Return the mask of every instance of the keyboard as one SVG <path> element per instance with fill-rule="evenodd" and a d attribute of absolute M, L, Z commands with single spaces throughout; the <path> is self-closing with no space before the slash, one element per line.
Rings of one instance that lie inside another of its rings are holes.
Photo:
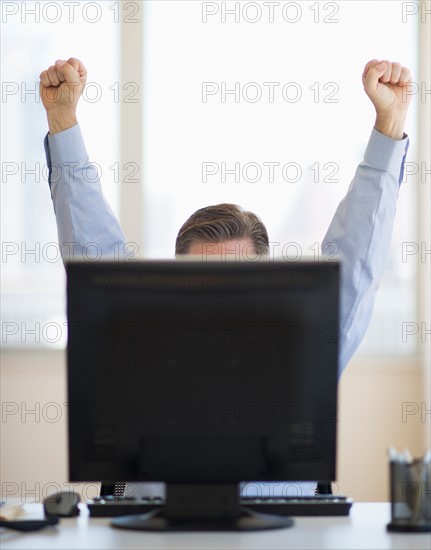
<path fill-rule="evenodd" d="M 353 502 L 352 498 L 334 495 L 315 495 L 317 496 L 287 497 L 277 497 L 259 498 L 245 497 L 241 499 L 240 505 L 256 512 L 286 516 L 348 516 Z M 160 498 L 146 498 L 105 496 L 92 499 L 86 501 L 91 517 L 113 517 L 136 514 L 144 514 L 153 510 L 162 508 L 165 502 Z"/>

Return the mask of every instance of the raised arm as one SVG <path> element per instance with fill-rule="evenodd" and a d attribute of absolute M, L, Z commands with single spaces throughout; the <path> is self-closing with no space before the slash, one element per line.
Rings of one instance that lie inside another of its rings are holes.
<path fill-rule="evenodd" d="M 411 97 L 407 90 L 412 78 L 408 69 L 397 63 L 372 60 L 365 67 L 362 77 L 364 88 L 376 109 L 376 121 L 365 154 L 345 197 L 338 207 L 322 244 L 322 254 L 336 254 L 341 261 L 340 332 L 339 373 L 341 375 L 362 340 L 368 326 L 374 305 L 376 293 L 387 264 L 399 190 L 403 175 L 404 163 L 408 147 L 408 139 L 403 130 L 406 116 Z"/>
<path fill-rule="evenodd" d="M 59 61 L 40 74 L 40 93 L 47 115 L 49 131 L 44 140 L 44 144 L 49 174 L 49 183 L 56 217 L 59 243 L 63 261 L 78 260 L 94 260 L 101 257 L 108 259 L 126 258 L 128 254 L 125 238 L 117 220 L 104 197 L 97 171 L 90 162 L 77 121 L 76 111 L 79 99 L 86 82 L 87 72 L 81 61 L 71 57 L 67 62 Z"/>

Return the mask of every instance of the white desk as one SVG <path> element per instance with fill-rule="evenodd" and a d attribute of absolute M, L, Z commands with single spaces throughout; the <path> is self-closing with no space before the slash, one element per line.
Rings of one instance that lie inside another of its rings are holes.
<path fill-rule="evenodd" d="M 157 549 L 325 549 L 370 549 L 431 550 L 431 533 L 423 534 L 407 534 L 387 533 L 386 527 L 390 514 L 389 503 L 354 503 L 349 517 L 296 517 L 294 527 L 284 529 L 246 533 L 220 533 L 210 532 L 188 533 L 171 533 L 167 534 L 138 532 L 115 529 L 109 526 L 110 518 L 90 518 L 85 505 L 81 505 L 81 514 L 78 518 L 62 519 L 58 526 L 33 533 L 22 533 L 1 529 L 0 542 L 1 550 L 74 549 Z M 41 511 L 41 504 L 26 505 L 26 510 L 30 513 Z"/>

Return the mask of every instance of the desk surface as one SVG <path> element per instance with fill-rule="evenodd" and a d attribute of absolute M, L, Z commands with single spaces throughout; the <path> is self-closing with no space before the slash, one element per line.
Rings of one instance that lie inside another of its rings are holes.
<path fill-rule="evenodd" d="M 77 518 L 62 519 L 57 527 L 34 533 L 22 533 L 1 529 L 0 544 L 2 550 L 23 549 L 68 549 L 143 549 L 148 548 L 157 549 L 291 549 L 383 549 L 420 549 L 429 550 L 431 546 L 431 534 L 407 534 L 387 533 L 386 528 L 390 515 L 389 503 L 354 503 L 349 517 L 296 517 L 294 527 L 284 529 L 247 533 L 220 533 L 210 532 L 188 533 L 171 533 L 167 534 L 138 532 L 115 529 L 109 526 L 110 518 L 90 518 L 85 505 L 81 505 L 81 515 Z M 26 505 L 26 512 L 34 517 L 41 514 L 41 504 Z"/>

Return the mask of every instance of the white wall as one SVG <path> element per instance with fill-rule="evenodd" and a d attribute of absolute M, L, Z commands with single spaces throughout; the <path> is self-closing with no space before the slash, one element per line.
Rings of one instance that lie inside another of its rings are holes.
<path fill-rule="evenodd" d="M 405 363 L 394 361 L 387 364 L 371 360 L 351 363 L 343 377 L 340 386 L 338 469 L 339 492 L 351 496 L 358 501 L 388 501 L 388 471 L 386 449 L 390 443 L 400 450 L 407 446 L 415 456 L 423 452 L 423 424 L 420 414 L 407 415 L 405 423 L 402 417 L 403 403 L 415 403 L 419 405 L 423 402 L 423 372 L 415 362 Z M 67 488 L 69 484 L 67 478 L 66 398 L 66 368 L 64 352 L 30 354 L 3 352 L 2 359 L 1 396 L 3 411 L 1 427 L 1 464 L 2 498 L 12 496 L 38 500 L 59 488 Z M 97 484 L 85 484 L 83 488 L 86 498 L 96 494 Z M 11 413 L 16 410 L 15 414 L 5 414 L 6 409 Z M 31 414 L 30 409 L 36 410 L 40 412 Z"/>

